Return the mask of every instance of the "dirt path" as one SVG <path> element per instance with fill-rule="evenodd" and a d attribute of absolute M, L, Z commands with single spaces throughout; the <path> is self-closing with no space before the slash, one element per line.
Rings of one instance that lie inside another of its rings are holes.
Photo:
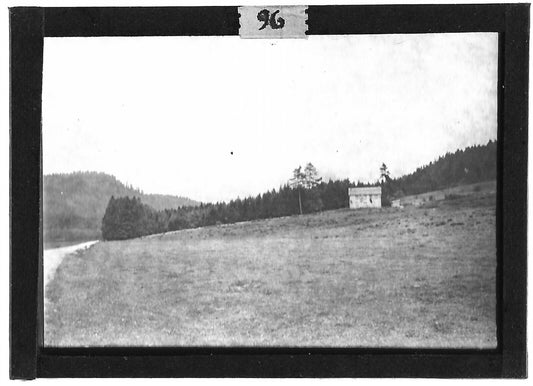
<path fill-rule="evenodd" d="M 83 243 L 70 246 L 45 250 L 44 249 L 43 256 L 43 271 L 44 285 L 45 291 L 47 285 L 53 278 L 56 271 L 58 267 L 62 261 L 66 256 L 75 252 L 81 249 L 85 249 L 98 242 L 99 241 L 90 241 Z"/>

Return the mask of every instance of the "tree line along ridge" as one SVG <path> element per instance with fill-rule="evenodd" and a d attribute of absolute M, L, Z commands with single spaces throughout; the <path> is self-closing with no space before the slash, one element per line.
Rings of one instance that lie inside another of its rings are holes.
<path fill-rule="evenodd" d="M 348 187 L 382 186 L 382 206 L 389 206 L 392 200 L 407 195 L 417 194 L 464 184 L 468 184 L 496 179 L 497 163 L 497 141 L 490 141 L 485 145 L 478 145 L 447 154 L 407 175 L 391 179 L 385 164 L 380 167 L 380 179 L 372 183 L 352 182 L 349 179 L 322 181 L 313 165 L 309 162 L 303 170 L 300 166 L 293 171 L 293 178 L 281 187 L 256 196 L 211 204 L 202 203 L 196 206 L 182 206 L 177 208 L 158 210 L 142 202 L 139 197 L 119 196 L 110 196 L 101 225 L 101 232 L 103 240 L 119 240 L 185 229 L 286 216 L 344 208 L 349 206 Z"/>

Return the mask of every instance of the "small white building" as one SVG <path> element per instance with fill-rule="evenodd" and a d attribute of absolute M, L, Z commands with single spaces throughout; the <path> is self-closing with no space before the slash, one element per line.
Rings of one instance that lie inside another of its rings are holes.
<path fill-rule="evenodd" d="M 381 187 L 377 187 L 362 187 L 350 188 L 348 189 L 349 199 L 349 204 L 351 209 L 364 208 L 381 208 L 381 193 L 382 195 Z"/>

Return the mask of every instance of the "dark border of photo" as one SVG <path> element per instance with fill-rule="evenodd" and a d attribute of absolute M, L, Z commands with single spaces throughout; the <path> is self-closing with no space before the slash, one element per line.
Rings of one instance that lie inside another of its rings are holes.
<path fill-rule="evenodd" d="M 100 8 L 44 8 L 18 7 L 10 9 L 10 377 L 14 379 L 32 379 L 38 377 L 357 377 L 526 378 L 526 310 L 527 168 L 529 4 L 492 4 L 485 5 L 312 6 L 308 7 L 308 35 L 473 32 L 495 32 L 499 33 L 498 116 L 497 250 L 497 348 L 492 350 L 433 349 L 280 347 L 276 348 L 143 347 L 77 348 L 43 348 L 41 197 L 42 185 L 41 108 L 44 37 L 79 36 L 164 36 L 239 35 L 238 7 Z"/>

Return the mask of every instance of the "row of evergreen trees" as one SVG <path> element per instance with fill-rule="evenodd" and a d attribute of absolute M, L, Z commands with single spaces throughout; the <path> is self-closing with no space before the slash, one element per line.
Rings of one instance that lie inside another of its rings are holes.
<path fill-rule="evenodd" d="M 382 189 L 382 206 L 389 206 L 392 199 L 407 195 L 416 194 L 457 185 L 496 179 L 496 169 L 497 146 L 496 142 L 490 141 L 487 145 L 470 147 L 453 153 L 449 153 L 426 166 L 417 169 L 414 173 L 395 179 L 390 178 L 386 165 L 382 164 L 380 181 L 373 183 L 352 183 L 347 179 L 324 182 L 318 177 L 313 165 L 308 164 L 303 171 L 301 167 L 294 170 L 291 181 L 277 190 L 273 190 L 257 196 L 233 200 L 227 203 L 204 204 L 157 211 L 151 207 L 142 203 L 138 197 L 111 197 L 102 222 L 102 237 L 107 240 L 127 239 L 151 234 L 190 228 L 294 215 L 349 207 L 348 187 L 357 186 L 371 186 L 380 185 Z"/>
<path fill-rule="evenodd" d="M 483 181 L 495 180 L 497 177 L 497 142 L 491 140 L 485 145 L 475 145 L 452 153 L 448 153 L 427 165 L 418 168 L 413 173 L 394 179 L 389 179 L 383 190 L 384 195 L 394 199 L 406 195 L 412 195 L 459 185 L 470 184 Z"/>
<path fill-rule="evenodd" d="M 347 188 L 354 185 L 347 179 L 319 183 L 311 188 L 284 186 L 257 196 L 233 200 L 227 203 L 203 204 L 195 207 L 189 206 L 176 209 L 168 209 L 157 211 L 141 202 L 138 197 L 111 197 L 102 221 L 102 236 L 104 240 L 118 240 L 143 236 L 151 234 L 198 227 L 294 215 L 300 213 L 300 201 L 302 213 L 308 213 L 341 208 L 348 206 Z M 359 186 L 368 186 L 368 184 L 359 183 Z"/>

